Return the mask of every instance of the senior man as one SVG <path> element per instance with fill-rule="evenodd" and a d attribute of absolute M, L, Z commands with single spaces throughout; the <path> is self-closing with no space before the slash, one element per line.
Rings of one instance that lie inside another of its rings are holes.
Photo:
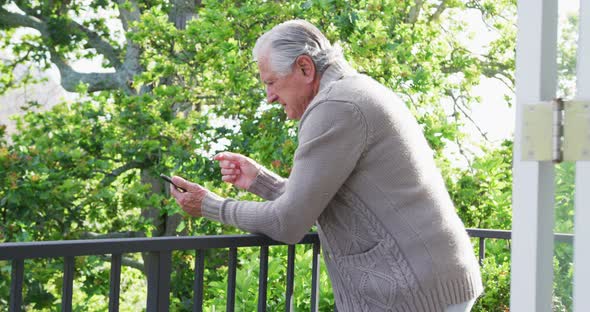
<path fill-rule="evenodd" d="M 337 310 L 343 312 L 376 311 L 469 311 L 483 288 L 479 268 L 467 233 L 455 210 L 419 125 L 406 107 L 393 92 L 372 79 L 353 70 L 344 59 L 339 48 L 332 45 L 316 27 L 305 21 L 295 20 L 277 25 L 258 39 L 253 51 L 267 94 L 267 102 L 280 102 L 289 118 L 299 120 L 298 143 L 289 179 L 280 177 L 243 155 L 226 152 L 214 156 L 220 163 L 223 180 L 268 200 L 264 202 L 239 201 L 220 197 L 197 184 L 173 176 L 173 182 L 188 191 L 182 193 L 171 186 L 171 192 L 183 209 L 192 216 L 202 216 L 251 232 L 264 234 L 276 240 L 292 244 L 298 242 L 316 222 L 326 264 L 331 279 Z"/>

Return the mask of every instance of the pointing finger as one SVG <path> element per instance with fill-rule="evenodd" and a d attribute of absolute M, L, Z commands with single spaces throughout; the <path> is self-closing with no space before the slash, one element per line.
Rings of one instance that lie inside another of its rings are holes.
<path fill-rule="evenodd" d="M 224 160 L 235 161 L 239 161 L 242 156 L 239 154 L 228 152 L 223 152 L 214 156 L 214 159 L 219 161 Z"/>

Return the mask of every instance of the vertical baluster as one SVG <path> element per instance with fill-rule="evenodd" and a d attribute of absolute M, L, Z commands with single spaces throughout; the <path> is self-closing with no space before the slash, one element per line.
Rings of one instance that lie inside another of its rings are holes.
<path fill-rule="evenodd" d="M 165 312 L 169 311 L 170 285 L 170 280 L 172 260 L 172 251 L 161 251 L 160 254 L 159 282 L 158 293 L 158 312 Z"/>
<path fill-rule="evenodd" d="M 203 296 L 204 264 L 204 260 L 205 250 L 196 250 L 195 265 L 195 273 L 194 288 L 193 286 L 194 292 L 194 297 L 193 312 L 202 312 L 203 308 Z"/>
<path fill-rule="evenodd" d="M 558 1 L 552 0 L 542 0 L 534 1 L 518 0 L 517 13 L 516 68 L 515 72 L 516 88 L 516 125 L 514 135 L 512 172 L 513 176 L 512 207 L 512 219 L 511 280 L 510 311 L 552 312 L 553 264 L 553 237 L 555 200 L 555 165 L 549 161 L 527 161 L 523 159 L 530 154 L 525 146 L 527 139 L 525 116 L 531 105 L 550 100 L 556 96 L 557 74 Z M 547 137 L 545 142 L 550 142 L 551 138 Z"/>
<path fill-rule="evenodd" d="M 313 243 L 313 252 L 312 275 L 312 281 L 311 304 L 311 311 L 314 312 L 318 311 L 319 299 L 319 273 L 320 267 L 319 263 L 320 259 L 319 257 L 320 247 L 320 243 Z"/>
<path fill-rule="evenodd" d="M 285 311 L 290 312 L 292 311 L 292 298 L 294 282 L 294 277 L 295 255 L 295 245 L 289 245 L 288 248 L 287 271 L 286 291 L 285 298 Z"/>
<path fill-rule="evenodd" d="M 159 273 L 158 275 L 159 267 L 159 253 L 155 252 L 148 252 L 145 257 L 146 272 L 147 278 L 147 289 L 146 312 L 157 312 L 158 292 L 158 288 L 159 280 L 158 282 Z"/>
<path fill-rule="evenodd" d="M 267 286 L 268 264 L 268 256 L 269 246 L 260 246 L 260 257 L 259 280 L 259 287 L 258 294 L 259 292 L 258 301 L 258 312 L 266 312 L 267 294 Z"/>
<path fill-rule="evenodd" d="M 170 281 L 171 265 L 172 251 L 161 251 L 159 252 L 153 252 L 149 254 L 147 258 L 149 262 L 148 267 L 148 295 L 146 308 L 147 312 L 165 312 L 169 311 Z"/>
<path fill-rule="evenodd" d="M 22 291 L 23 281 L 24 263 L 23 259 L 12 260 L 11 279 L 10 297 L 9 310 L 11 312 L 20 312 L 22 307 Z"/>
<path fill-rule="evenodd" d="M 226 308 L 226 312 L 233 312 L 235 307 L 235 300 L 236 280 L 237 258 L 237 248 L 233 247 L 229 249 L 228 275 L 227 297 Z"/>
<path fill-rule="evenodd" d="M 576 161 L 575 172 L 575 177 L 574 208 L 575 214 L 574 223 L 575 237 L 573 245 L 574 249 L 573 302 L 573 311 L 577 312 L 590 311 L 590 204 L 590 195 L 587 190 L 590 190 L 590 161 L 580 161 Z M 590 55 L 590 4 L 587 0 L 579 0 L 578 41 L 576 72 L 577 77 L 576 86 L 576 100 L 590 100 L 590 60 L 587 55 Z M 580 137 L 584 134 L 577 133 Z M 590 135 L 587 131 L 585 135 Z M 587 119 L 587 125 L 590 120 Z M 582 128 L 578 125 L 578 129 Z"/>
<path fill-rule="evenodd" d="M 481 267 L 483 265 L 483 261 L 485 258 L 485 239 L 484 237 L 480 237 L 479 240 L 479 263 Z"/>
<path fill-rule="evenodd" d="M 120 284 L 121 272 L 121 262 L 122 258 L 121 254 L 112 254 L 111 259 L 110 282 L 109 305 L 109 312 L 118 312 L 119 310 Z"/>
<path fill-rule="evenodd" d="M 73 256 L 68 256 L 64 258 L 64 271 L 63 275 L 62 298 L 62 312 L 71 312 L 72 310 L 73 281 L 75 268 L 75 260 Z"/>

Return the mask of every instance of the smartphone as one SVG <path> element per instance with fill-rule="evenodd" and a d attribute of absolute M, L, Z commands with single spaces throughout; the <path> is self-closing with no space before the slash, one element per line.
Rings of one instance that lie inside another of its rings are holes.
<path fill-rule="evenodd" d="M 184 188 L 180 187 L 173 183 L 172 179 L 170 177 L 163 174 L 160 174 L 160 177 L 174 186 L 178 191 L 182 192 L 186 192 L 186 190 Z"/>

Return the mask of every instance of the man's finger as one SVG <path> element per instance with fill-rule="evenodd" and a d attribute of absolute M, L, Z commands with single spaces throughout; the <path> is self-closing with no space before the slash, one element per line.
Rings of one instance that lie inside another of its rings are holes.
<path fill-rule="evenodd" d="M 240 170 L 238 169 L 228 169 L 222 168 L 221 170 L 221 174 L 224 175 L 238 175 L 240 174 Z"/>
<path fill-rule="evenodd" d="M 220 161 L 225 160 L 232 161 L 238 162 L 243 156 L 239 154 L 228 152 L 223 152 L 214 156 L 214 159 Z"/>
<path fill-rule="evenodd" d="M 220 162 L 220 166 L 221 168 L 232 169 L 237 167 L 237 166 L 236 162 L 227 160 L 223 160 L 221 161 Z"/>
<path fill-rule="evenodd" d="M 177 200 L 177 203 L 179 199 L 179 195 L 183 193 L 177 189 L 174 185 L 170 184 L 170 191 L 171 195 Z"/>
<path fill-rule="evenodd" d="M 223 176 L 222 177 L 222 181 L 232 183 L 235 181 L 236 177 L 235 175 L 225 175 Z"/>
<path fill-rule="evenodd" d="M 185 190 L 189 190 L 187 189 L 192 186 L 192 183 L 186 180 L 181 177 L 177 176 L 173 176 L 172 178 L 172 182 L 176 185 L 185 189 Z"/>

